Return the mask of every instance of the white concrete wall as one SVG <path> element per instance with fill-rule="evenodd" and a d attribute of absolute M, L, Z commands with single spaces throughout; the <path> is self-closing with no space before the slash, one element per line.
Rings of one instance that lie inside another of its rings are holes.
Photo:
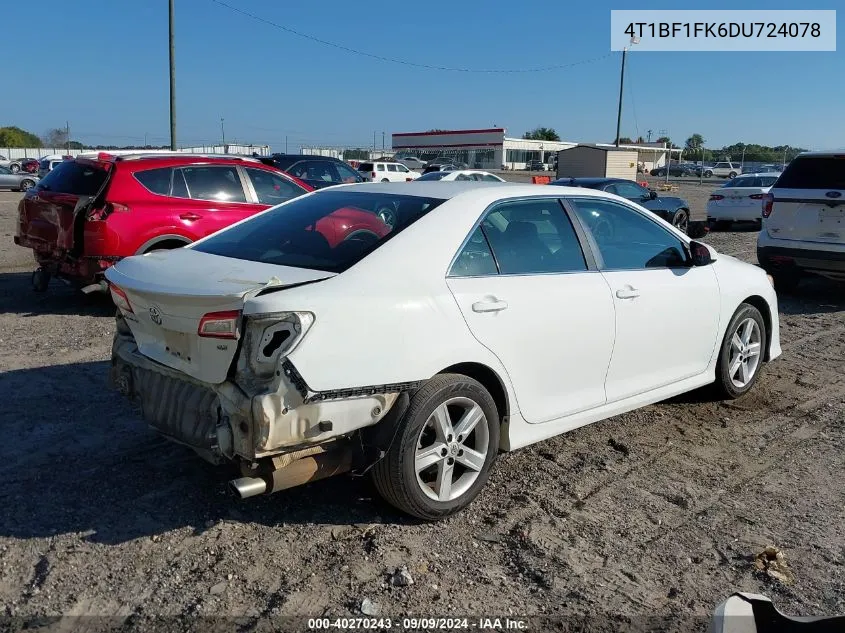
<path fill-rule="evenodd" d="M 63 148 L 0 148 L 0 155 L 12 160 L 23 158 L 40 158 L 53 155 L 63 156 L 68 155 L 76 157 L 81 154 L 89 154 L 101 152 L 108 153 L 159 153 L 166 150 L 111 150 L 85 149 L 79 150 L 75 149 L 67 150 Z M 180 148 L 176 151 L 187 153 L 220 154 L 226 153 L 233 154 L 248 154 L 257 153 L 262 156 L 266 156 L 270 154 L 268 145 L 255 146 L 251 145 L 245 145 L 227 144 L 225 147 L 221 145 L 209 146 L 197 146 Z"/>

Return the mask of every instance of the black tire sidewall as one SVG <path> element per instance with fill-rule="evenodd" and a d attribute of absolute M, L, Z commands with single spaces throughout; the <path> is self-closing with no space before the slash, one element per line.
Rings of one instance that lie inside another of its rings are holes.
<path fill-rule="evenodd" d="M 408 410 L 400 423 L 399 433 L 389 451 L 398 469 L 392 472 L 402 479 L 393 483 L 393 487 L 402 489 L 405 500 L 396 499 L 387 501 L 399 501 L 399 508 L 425 520 L 434 520 L 448 516 L 464 508 L 472 502 L 486 483 L 492 465 L 498 453 L 500 433 L 499 415 L 493 398 L 481 384 L 469 377 L 453 374 L 442 374 L 435 377 L 412 397 Z M 482 469 L 470 488 L 458 499 L 446 502 L 433 501 L 419 488 L 415 467 L 415 455 L 417 442 L 423 427 L 436 407 L 443 402 L 454 397 L 466 397 L 473 400 L 482 408 L 488 425 L 489 439 L 488 453 Z M 426 389 L 430 384 L 432 388 Z"/>
<path fill-rule="evenodd" d="M 760 375 L 762 368 L 766 351 L 768 333 L 765 322 L 758 308 L 743 302 L 734 314 L 725 332 L 719 354 L 716 372 L 717 383 L 724 395 L 730 398 L 737 398 L 746 393 L 754 387 Z M 752 379 L 744 388 L 737 388 L 733 383 L 729 374 L 730 352 L 730 342 L 739 322 L 749 317 L 753 318 L 757 323 L 761 333 L 761 340 L 760 361 Z"/>

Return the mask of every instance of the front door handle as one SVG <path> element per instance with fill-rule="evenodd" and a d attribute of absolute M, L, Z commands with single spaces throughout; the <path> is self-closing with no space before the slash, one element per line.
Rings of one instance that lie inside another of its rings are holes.
<path fill-rule="evenodd" d="M 491 298 L 476 302 L 472 304 L 472 310 L 477 313 L 496 312 L 506 309 L 508 306 L 507 302 Z"/>
<path fill-rule="evenodd" d="M 201 215 L 191 212 L 186 212 L 179 215 L 180 219 L 187 221 L 195 221 L 201 219 L 202 217 Z"/>
<path fill-rule="evenodd" d="M 616 292 L 616 296 L 621 299 L 632 299 L 636 298 L 640 296 L 638 290 L 630 286 L 626 286 L 625 288 L 618 289 Z"/>

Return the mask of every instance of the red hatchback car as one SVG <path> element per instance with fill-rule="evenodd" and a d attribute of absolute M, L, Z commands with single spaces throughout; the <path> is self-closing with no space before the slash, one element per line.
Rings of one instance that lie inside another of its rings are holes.
<path fill-rule="evenodd" d="M 52 276 L 67 279 L 87 291 L 104 290 L 103 271 L 122 257 L 184 246 L 261 211 L 313 190 L 310 186 L 255 159 L 227 156 L 172 154 L 99 155 L 95 158 L 79 158 L 61 163 L 27 193 L 20 202 L 16 244 L 32 249 L 40 267 L 33 275 L 33 289 L 44 292 Z M 389 228 L 375 213 L 345 208 L 315 226 L 333 245 L 353 233 L 370 232 L 380 237 L 389 232 Z"/>

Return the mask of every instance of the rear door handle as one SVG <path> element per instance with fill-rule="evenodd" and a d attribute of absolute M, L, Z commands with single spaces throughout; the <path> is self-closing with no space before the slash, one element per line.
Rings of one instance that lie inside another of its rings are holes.
<path fill-rule="evenodd" d="M 615 294 L 618 298 L 623 299 L 632 299 L 636 298 L 640 296 L 638 290 L 630 286 L 626 286 L 625 288 L 618 289 Z"/>
<path fill-rule="evenodd" d="M 472 310 L 477 313 L 496 312 L 504 310 L 508 307 L 507 302 L 495 299 L 488 299 L 476 302 L 472 304 Z"/>

